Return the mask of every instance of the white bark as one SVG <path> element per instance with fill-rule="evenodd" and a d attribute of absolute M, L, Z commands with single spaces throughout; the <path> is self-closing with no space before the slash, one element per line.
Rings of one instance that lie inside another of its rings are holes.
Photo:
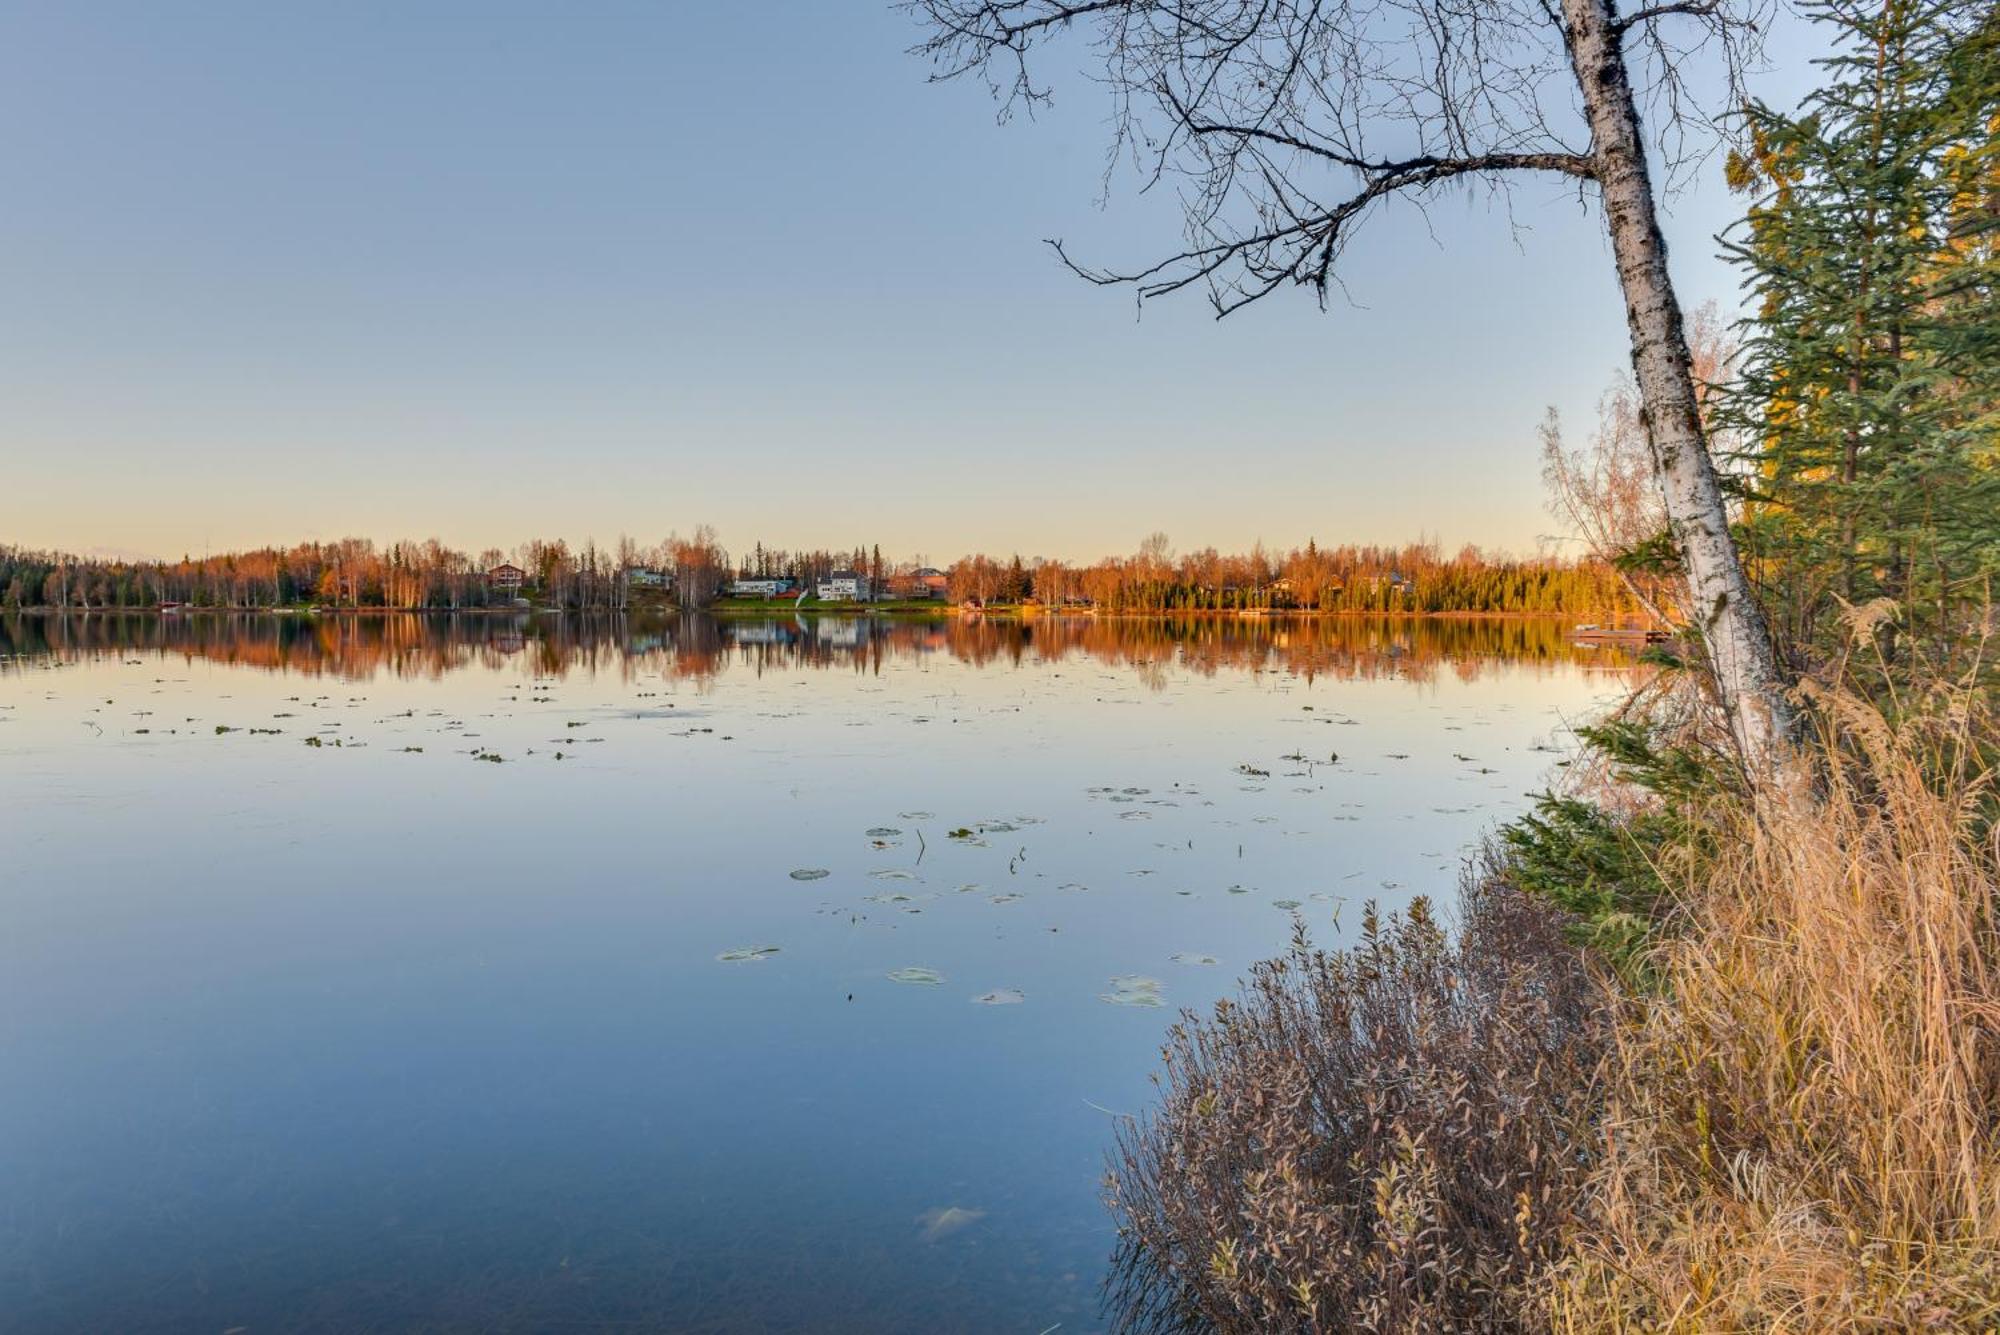
<path fill-rule="evenodd" d="M 1570 54 L 1592 135 L 1592 158 L 1626 307 L 1634 367 L 1652 459 L 1689 587 L 1689 610 L 1698 625 L 1735 742 L 1754 779 L 1789 767 L 1793 719 L 1767 625 L 1750 589 L 1729 525 L 1727 509 L 1702 428 L 1682 314 L 1670 277 L 1613 0 L 1562 0 Z"/>

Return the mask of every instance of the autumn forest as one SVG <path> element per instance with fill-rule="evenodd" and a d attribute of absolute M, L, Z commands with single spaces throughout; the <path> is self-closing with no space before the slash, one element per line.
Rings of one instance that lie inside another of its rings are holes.
<path fill-rule="evenodd" d="M 850 552 L 775 549 L 760 543 L 735 560 L 706 527 L 647 546 L 622 537 L 615 546 L 532 540 L 509 551 L 462 552 L 433 540 L 381 544 L 354 538 L 166 561 L 96 559 L 0 546 L 0 607 L 79 611 L 160 607 L 463 610 L 513 604 L 517 592 L 539 605 L 581 611 L 629 611 L 649 579 L 672 592 L 670 604 L 692 610 L 715 605 L 737 578 L 781 579 L 805 588 L 840 567 L 855 570 L 891 594 L 918 569 L 930 569 L 922 558 L 888 561 L 879 545 L 858 546 Z M 942 567 L 943 593 L 955 602 L 1083 607 L 1119 612 L 1275 610 L 1624 616 L 1640 606 L 1607 562 L 1487 554 L 1470 545 L 1448 554 L 1431 541 L 1391 547 L 1346 544 L 1224 554 L 1211 547 L 1175 554 L 1164 535 L 1153 534 L 1131 555 L 1083 563 L 970 554 Z M 507 563 L 522 571 L 523 588 L 497 587 L 487 573 Z"/>

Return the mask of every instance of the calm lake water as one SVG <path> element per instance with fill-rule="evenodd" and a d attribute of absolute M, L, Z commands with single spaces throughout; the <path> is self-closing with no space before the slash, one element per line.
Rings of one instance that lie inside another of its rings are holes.
<path fill-rule="evenodd" d="M 669 1330 L 1088 1331 L 1103 1327 L 1098 1291 L 1113 1232 L 1098 1192 L 1114 1112 L 1143 1109 L 1162 1034 L 1179 1007 L 1206 1007 L 1287 940 L 1295 911 L 1330 945 L 1366 901 L 1449 893 L 1465 848 L 1547 782 L 1567 732 L 1625 684 L 1623 659 L 1570 645 L 1561 625 L 1514 621 L 605 622 L 556 618 L 0 617 L 0 1329 L 14 1331 Z M 1163 1007 L 1110 1004 L 1115 976 L 1157 979 Z"/>

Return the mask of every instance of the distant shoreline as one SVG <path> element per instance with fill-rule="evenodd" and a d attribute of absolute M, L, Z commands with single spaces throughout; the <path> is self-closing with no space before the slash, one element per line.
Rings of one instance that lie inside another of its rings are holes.
<path fill-rule="evenodd" d="M 727 619 L 778 619 L 794 616 L 885 617 L 940 620 L 990 618 L 1026 620 L 1037 618 L 1148 620 L 1180 618 L 1287 621 L 1373 617 L 1412 620 L 1548 621 L 1613 613 L 1383 609 L 1189 609 L 1101 611 L 1088 608 L 1055 609 L 1007 603 L 969 610 L 945 603 L 918 604 L 817 603 L 797 606 L 775 601 L 759 605 L 728 604 L 684 611 L 675 606 L 654 604 L 622 609 L 570 609 L 546 607 L 356 607 L 319 609 L 263 606 L 206 606 L 165 610 L 154 607 L 65 608 L 43 605 L 5 609 L 0 615 L 199 617 L 223 615 L 293 617 L 309 619 L 408 615 L 646 617 L 673 615 L 704 615 Z"/>

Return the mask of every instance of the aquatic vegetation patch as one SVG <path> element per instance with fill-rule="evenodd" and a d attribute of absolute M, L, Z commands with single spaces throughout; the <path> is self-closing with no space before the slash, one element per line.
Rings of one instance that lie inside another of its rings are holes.
<path fill-rule="evenodd" d="M 928 893 L 913 893 L 898 891 L 884 891 L 876 894 L 864 897 L 864 902 L 892 905 L 900 905 L 928 901 L 934 899 L 935 895 Z"/>
<path fill-rule="evenodd" d="M 809 882 L 827 878 L 831 874 L 830 870 L 821 868 L 802 868 L 794 870 L 789 873 L 790 878 L 796 881 Z"/>
<path fill-rule="evenodd" d="M 945 981 L 945 975 L 928 967 L 912 966 L 891 971 L 884 976 L 891 981 L 906 984 L 925 986 L 937 986 Z"/>
<path fill-rule="evenodd" d="M 780 948 L 776 946 L 764 945 L 751 947 L 733 949 L 722 952 L 715 957 L 718 962 L 732 963 L 760 961 L 779 952 Z"/>
<path fill-rule="evenodd" d="M 993 990 L 973 998 L 973 1004 L 993 1006 L 1022 1004 L 1025 999 L 1024 993 L 1017 989 L 1006 988 Z"/>
<path fill-rule="evenodd" d="M 1163 986 L 1160 980 L 1142 975 L 1120 975 L 1109 979 L 1112 991 L 1100 994 L 1099 999 L 1113 1005 L 1141 1007 L 1158 1007 L 1164 1005 Z"/>

